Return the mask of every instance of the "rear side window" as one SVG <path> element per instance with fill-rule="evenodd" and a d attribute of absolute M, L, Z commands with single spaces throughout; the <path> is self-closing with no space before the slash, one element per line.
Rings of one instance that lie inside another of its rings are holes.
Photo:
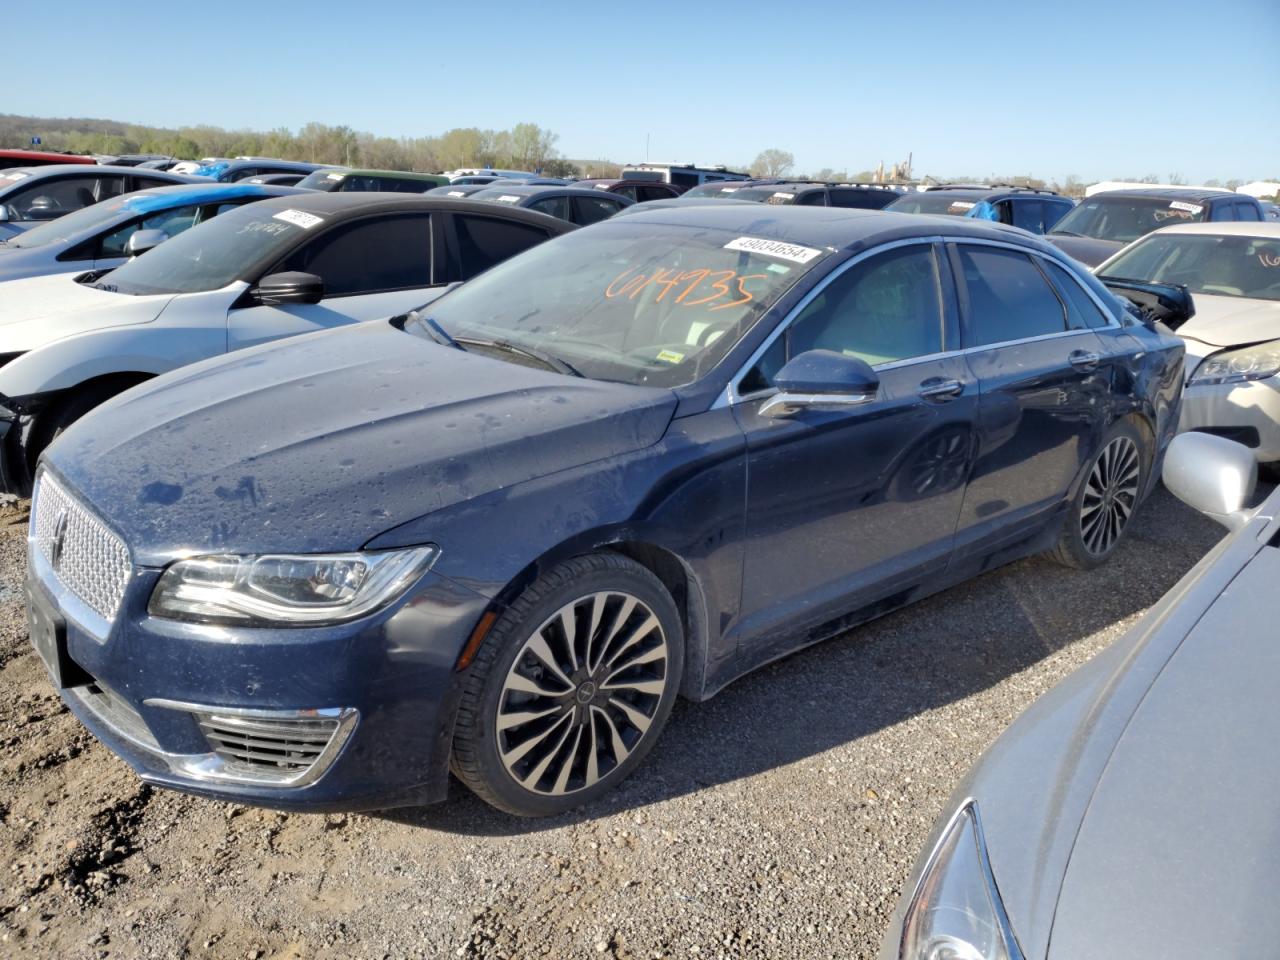
<path fill-rule="evenodd" d="M 1261 218 L 1256 207 L 1251 203 L 1243 201 L 1236 201 L 1234 205 L 1235 206 L 1236 216 L 1239 221 L 1259 221 Z"/>
<path fill-rule="evenodd" d="M 1068 325 L 1070 329 L 1099 328 L 1109 326 L 1111 322 L 1069 271 L 1051 260 L 1039 261 L 1049 273 L 1066 305 L 1068 313 Z"/>
<path fill-rule="evenodd" d="M 825 190 L 814 190 L 800 195 L 795 202 L 798 205 L 827 205 Z"/>
<path fill-rule="evenodd" d="M 615 200 L 602 197 L 574 197 L 573 201 L 576 212 L 574 221 L 582 225 L 586 225 L 606 219 L 612 216 L 623 206 Z"/>
<path fill-rule="evenodd" d="M 432 243 L 430 215 L 414 214 L 370 219 L 339 227 L 294 252 L 271 272 L 295 270 L 315 274 L 324 281 L 326 297 L 362 294 L 379 291 L 431 286 L 432 282 Z"/>
<path fill-rule="evenodd" d="M 966 347 L 979 346 L 1062 332 L 1067 329 L 1064 307 L 1044 276 L 1027 255 L 1004 249 L 959 245 L 957 251 L 968 300 L 966 320 Z"/>
<path fill-rule="evenodd" d="M 529 225 L 475 215 L 455 215 L 454 220 L 461 266 L 461 279 L 468 280 L 492 266 L 545 241 L 549 237 L 545 231 Z"/>
<path fill-rule="evenodd" d="M 560 196 L 539 200 L 530 204 L 528 209 L 565 220 L 570 220 L 568 197 Z"/>
<path fill-rule="evenodd" d="M 1044 228 L 1046 232 L 1050 230 L 1074 207 L 1072 203 L 1053 200 L 1042 200 L 1044 216 Z"/>
<path fill-rule="evenodd" d="M 640 187 L 636 192 L 636 196 L 632 198 L 642 202 L 671 198 L 675 194 L 671 191 L 663 188 L 646 186 L 647 187 Z"/>
<path fill-rule="evenodd" d="M 1211 221 L 1232 221 L 1236 219 L 1232 209 L 1233 204 L 1229 201 L 1215 203 L 1212 208 L 1210 218 Z"/>
<path fill-rule="evenodd" d="M 1023 199 L 1009 201 L 1012 207 L 1012 225 L 1038 234 L 1044 232 L 1043 206 L 1040 200 Z"/>

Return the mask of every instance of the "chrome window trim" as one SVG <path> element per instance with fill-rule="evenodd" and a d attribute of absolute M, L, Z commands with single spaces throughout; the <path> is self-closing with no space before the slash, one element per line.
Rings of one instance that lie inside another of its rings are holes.
<path fill-rule="evenodd" d="M 711 409 L 719 409 L 768 396 L 776 392 L 774 387 L 745 394 L 739 392 L 739 383 L 807 306 L 833 282 L 847 270 L 871 256 L 886 251 L 914 244 L 965 244 L 989 246 L 1051 260 L 1070 274 L 1074 273 L 1065 254 L 1049 253 L 1017 243 L 981 238 L 945 235 L 902 239 L 881 245 L 858 254 L 835 269 L 816 287 L 803 297 L 737 371 L 712 405 Z M 1094 333 L 1100 329 L 1118 329 L 1122 327 L 1109 308 L 1084 284 L 1076 280 L 1077 284 L 1095 304 L 1109 321 L 1107 327 L 1064 331 L 952 350 L 873 365 L 874 370 L 887 370 L 1015 345 Z M 1046 276 L 1055 297 L 1057 292 Z"/>

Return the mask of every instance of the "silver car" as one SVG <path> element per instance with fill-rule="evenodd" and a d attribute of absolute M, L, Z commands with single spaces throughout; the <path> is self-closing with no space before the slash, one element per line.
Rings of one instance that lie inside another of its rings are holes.
<path fill-rule="evenodd" d="M 882 960 L 1019 960 L 1159 957 L 1164 960 L 1276 956 L 1280 949 L 1280 829 L 1280 748 L 1277 744 L 1280 642 L 1267 614 L 1280 581 L 1280 490 L 1253 511 L 1242 508 L 1251 498 L 1257 469 L 1251 450 L 1220 437 L 1192 432 L 1175 438 L 1166 457 L 1165 483 L 1177 496 L 1233 530 L 1125 637 L 1040 699 L 990 748 L 955 792 L 907 886 L 882 947 Z"/>
<path fill-rule="evenodd" d="M 48 221 L 0 242 L 0 281 L 47 275 L 112 269 L 164 240 L 229 209 L 266 197 L 307 192 L 291 188 L 260 185 L 203 183 L 147 189 L 97 203 L 54 220 Z"/>

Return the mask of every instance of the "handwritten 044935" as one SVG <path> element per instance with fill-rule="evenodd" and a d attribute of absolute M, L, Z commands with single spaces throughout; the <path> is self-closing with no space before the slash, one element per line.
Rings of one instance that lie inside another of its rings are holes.
<path fill-rule="evenodd" d="M 657 291 L 653 303 L 671 302 L 682 307 L 704 307 L 711 312 L 749 304 L 754 300 L 754 294 L 746 288 L 749 281 L 768 279 L 766 274 L 741 274 L 731 269 L 714 270 L 707 268 L 681 270 L 660 268 L 650 274 L 638 273 L 635 268 L 629 268 L 618 275 L 605 289 L 604 296 L 610 300 L 623 297 L 633 301 L 643 291 L 651 287 Z"/>

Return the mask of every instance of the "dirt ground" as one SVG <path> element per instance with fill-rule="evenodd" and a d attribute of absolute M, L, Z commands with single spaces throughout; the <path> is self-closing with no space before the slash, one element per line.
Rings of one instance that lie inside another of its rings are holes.
<path fill-rule="evenodd" d="M 145 787 L 62 707 L 28 641 L 22 599 L 26 523 L 9 515 L 0 542 L 0 956 L 60 957 L 361 958 L 849 958 L 874 956 L 888 915 L 929 826 L 967 766 L 1031 701 L 1122 633 L 1218 539 L 1219 530 L 1161 491 L 1142 511 L 1128 542 L 1108 567 L 1091 573 L 1070 572 L 1039 558 L 1017 563 L 746 677 L 706 704 L 681 704 L 649 761 L 608 800 L 571 816 L 540 822 L 515 821 L 484 806 L 455 783 L 447 804 L 378 815 L 289 815 L 198 799 Z"/>

